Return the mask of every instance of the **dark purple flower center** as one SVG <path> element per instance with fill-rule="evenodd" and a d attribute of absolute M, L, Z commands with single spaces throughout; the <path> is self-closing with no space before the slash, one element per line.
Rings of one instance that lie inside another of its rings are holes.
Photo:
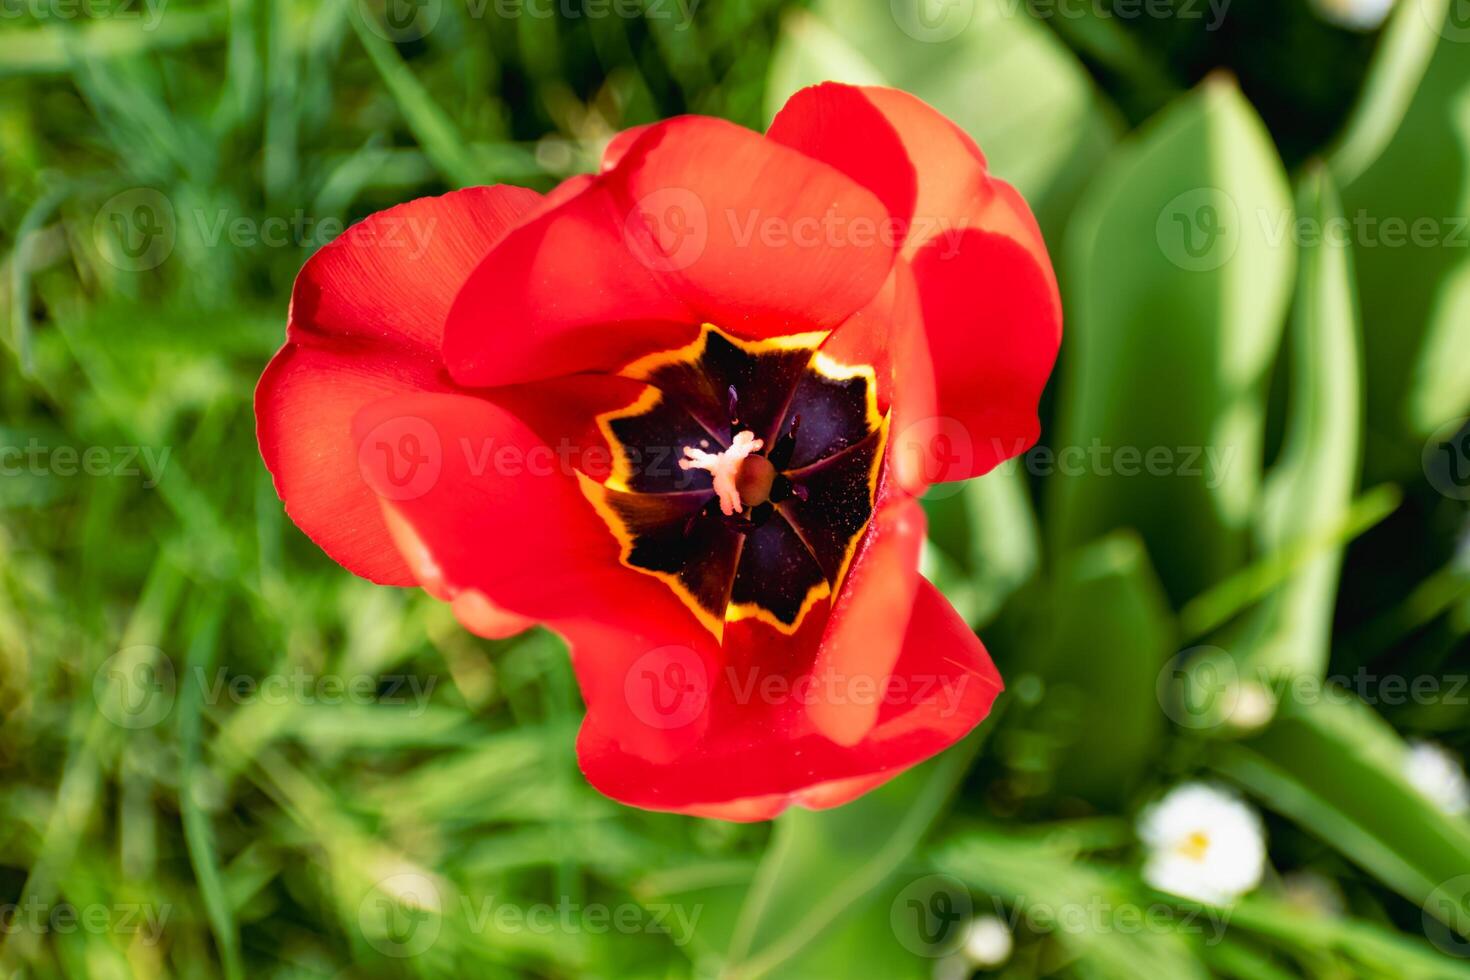
<path fill-rule="evenodd" d="M 621 372 L 651 385 L 637 403 L 598 419 L 614 451 L 613 473 L 605 484 L 587 483 L 589 495 L 623 545 L 623 563 L 663 579 L 718 634 L 726 622 L 754 616 L 785 632 L 793 632 L 813 604 L 835 593 L 871 513 L 887 426 L 877 407 L 874 372 L 870 367 L 842 365 L 817 352 L 823 334 L 804 334 L 758 341 L 738 340 L 707 324 L 694 344 L 638 360 Z"/>

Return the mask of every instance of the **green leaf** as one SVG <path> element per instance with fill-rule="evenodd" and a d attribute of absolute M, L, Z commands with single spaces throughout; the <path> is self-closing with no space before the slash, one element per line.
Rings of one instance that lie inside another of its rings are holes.
<path fill-rule="evenodd" d="M 1462 355 L 1470 345 L 1470 233 L 1464 216 L 1470 213 L 1470 65 L 1466 47 L 1470 31 L 1457 15 L 1459 0 L 1424 0 L 1402 4 L 1371 73 L 1365 97 L 1331 164 L 1341 183 L 1345 212 L 1354 222 L 1366 368 L 1369 472 L 1374 479 L 1417 473 L 1422 439 L 1443 424 L 1470 411 L 1470 360 Z"/>
<path fill-rule="evenodd" d="M 1062 265 L 1070 322 L 1060 403 L 1060 435 L 1049 502 L 1052 553 L 1060 555 L 1122 525 L 1138 529 L 1174 601 L 1185 599 L 1241 564 L 1258 492 L 1266 374 L 1278 344 L 1293 271 L 1290 193 L 1281 163 L 1263 125 L 1230 79 L 1218 75 L 1155 119 L 1104 168 L 1070 226 Z"/>
<path fill-rule="evenodd" d="M 1442 885 L 1457 880 L 1470 889 L 1470 827 L 1438 810 L 1409 783 L 1405 775 L 1407 748 L 1398 735 L 1374 712 L 1343 689 L 1311 687 L 1305 695 L 1295 687 L 1275 722 L 1261 735 L 1235 746 L 1221 746 L 1217 768 L 1249 789 L 1269 807 L 1291 818 L 1411 901 L 1425 905 Z M 1470 908 L 1429 903 L 1427 910 L 1459 919 L 1448 923 L 1464 935 L 1470 923 Z"/>
<path fill-rule="evenodd" d="M 924 502 L 929 521 L 929 542 L 924 571 L 968 622 L 978 628 L 990 620 L 1014 592 L 1033 577 L 1040 563 L 1039 529 L 1023 471 L 1013 462 L 977 479 L 933 487 Z"/>
<path fill-rule="evenodd" d="M 1335 915 L 1315 914 L 1287 902 L 1258 895 L 1244 897 L 1231 908 L 1231 926 L 1257 933 L 1316 957 L 1325 949 L 1345 955 L 1377 976 L 1400 978 L 1429 978 L 1470 977 L 1470 964 L 1440 955 L 1422 940 L 1416 940 L 1372 922 Z M 1253 973 L 1251 980 L 1262 975 Z"/>
<path fill-rule="evenodd" d="M 135 19 L 130 22 L 126 16 L 92 20 L 76 26 L 59 27 L 54 17 L 43 26 L 21 29 L 10 26 L 0 35 L 0 76 L 67 73 L 82 61 L 98 61 L 137 54 L 218 42 L 223 33 L 223 19 L 218 11 L 169 11 L 165 18 L 163 4 L 120 9 L 122 13 L 132 9 Z"/>
<path fill-rule="evenodd" d="M 484 176 L 484 169 L 466 146 L 455 126 L 391 44 L 367 26 L 362 18 L 369 15 L 358 5 L 352 23 L 360 42 L 372 60 L 386 88 L 390 91 L 411 131 L 428 156 L 447 181 L 456 186 L 465 187 L 480 183 Z"/>
<path fill-rule="evenodd" d="M 986 830 L 966 830 L 943 843 L 931 857 L 937 869 L 1014 908 L 1016 919 L 1044 925 L 1052 922 L 1054 939 L 1080 960 L 1075 967 L 1080 976 L 1102 978 L 1168 977 L 1172 980 L 1208 976 L 1185 937 L 1192 933 L 1205 942 L 1221 938 L 1229 919 L 1221 912 L 1198 908 L 1179 911 L 1170 928 L 1138 928 L 1147 910 L 1153 922 L 1168 905 L 1154 901 L 1125 877 L 1078 861 L 1076 844 L 1067 833 L 1025 834 Z M 975 904 L 989 913 L 985 896 Z"/>
<path fill-rule="evenodd" d="M 1126 800 L 1141 776 L 1165 727 L 1156 696 L 1158 674 L 1174 649 L 1175 630 L 1165 596 L 1139 539 L 1129 532 L 1118 532 L 1075 554 L 1059 568 L 1045 619 L 1054 625 L 1041 652 L 1034 655 L 1035 669 L 1046 678 L 1045 709 L 1057 722 L 1057 732 L 1064 741 L 1056 775 L 1058 793 L 1079 795 L 1100 804 L 1117 804 Z"/>
<path fill-rule="evenodd" d="M 1356 499 L 1338 520 L 1305 537 L 1299 537 L 1215 584 L 1185 604 L 1178 615 L 1185 640 L 1197 639 L 1219 628 L 1241 612 L 1270 595 L 1320 559 L 1337 551 L 1384 520 L 1400 506 L 1404 494 L 1395 484 L 1385 484 L 1369 489 Z"/>
<path fill-rule="evenodd" d="M 198 802 L 204 793 L 205 771 L 202 761 L 202 718 L 204 691 L 201 684 L 185 684 L 178 700 L 178 728 L 180 747 L 179 807 L 188 854 L 223 966 L 224 975 L 231 980 L 241 980 L 246 974 L 241 956 L 239 931 L 223 879 L 218 843 L 212 822 Z M 209 671 L 218 654 L 220 613 L 218 599 L 206 599 L 188 655 L 188 670 Z"/>
<path fill-rule="evenodd" d="M 1264 487 L 1258 538 L 1261 554 L 1275 555 L 1344 523 L 1349 513 L 1359 470 L 1361 425 L 1359 352 L 1350 245 L 1345 237 L 1341 207 L 1329 174 L 1318 168 L 1307 177 L 1299 195 L 1299 215 L 1314 231 L 1313 241 L 1303 241 L 1296 307 L 1289 335 L 1292 378 L 1288 424 L 1284 448 Z M 1322 675 L 1329 659 L 1331 627 L 1343 550 L 1340 545 L 1313 558 L 1256 609 L 1240 641 L 1246 662 L 1267 673 Z"/>
<path fill-rule="evenodd" d="M 748 892 L 730 947 L 724 977 L 752 978 L 765 975 L 802 952 L 893 876 L 943 809 L 985 733 L 994 723 L 989 725 L 934 760 L 842 807 L 821 811 L 793 809 L 778 819 L 772 840 Z"/>
<path fill-rule="evenodd" d="M 1015 184 L 1033 205 L 1044 228 L 1057 229 L 1095 163 L 1113 142 L 1119 127 L 1079 61 L 1054 34 L 1028 14 L 1023 4 L 992 0 L 948 6 L 931 26 L 917 21 L 905 2 L 854 3 L 824 0 L 811 13 L 795 12 L 787 17 L 773 57 L 767 93 L 767 115 L 773 115 L 792 93 L 803 87 L 826 80 L 895 86 L 919 96 L 965 129 L 980 144 L 994 173 Z"/>

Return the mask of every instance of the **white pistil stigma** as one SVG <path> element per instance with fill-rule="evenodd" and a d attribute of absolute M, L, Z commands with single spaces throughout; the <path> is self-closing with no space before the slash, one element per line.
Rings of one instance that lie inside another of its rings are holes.
<path fill-rule="evenodd" d="M 730 447 L 718 453 L 710 453 L 691 446 L 684 447 L 685 459 L 679 460 L 679 466 L 684 470 L 699 469 L 708 471 L 713 477 L 713 487 L 718 496 L 723 514 L 729 516 L 742 511 L 743 506 L 736 480 L 740 473 L 742 463 L 747 457 L 763 448 L 763 440 L 756 438 L 753 432 L 747 430 L 736 434 Z"/>

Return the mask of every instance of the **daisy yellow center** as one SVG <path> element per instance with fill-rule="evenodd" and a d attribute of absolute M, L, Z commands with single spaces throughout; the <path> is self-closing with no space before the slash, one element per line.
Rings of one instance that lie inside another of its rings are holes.
<path fill-rule="evenodd" d="M 1177 851 L 1185 857 L 1196 862 L 1202 862 L 1205 858 L 1210 846 L 1210 837 L 1206 832 L 1197 830 L 1189 834 L 1178 846 Z"/>

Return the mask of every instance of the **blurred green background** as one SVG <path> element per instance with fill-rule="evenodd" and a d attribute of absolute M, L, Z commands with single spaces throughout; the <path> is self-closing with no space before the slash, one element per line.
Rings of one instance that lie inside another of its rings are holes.
<path fill-rule="evenodd" d="M 825 0 L 814 5 L 718 0 L 0 0 L 0 936 L 0 977 L 962 977 L 985 967 L 1007 977 L 1470 977 L 1470 832 L 1459 760 L 1470 743 L 1470 230 L 1470 8 L 1458 0 L 1387 1 L 1318 0 Z M 368 586 L 330 563 L 285 518 L 255 449 L 250 392 L 282 334 L 291 279 L 311 251 L 372 210 L 460 185 L 511 181 L 543 189 L 591 165 L 614 130 L 684 111 L 719 115 L 759 129 L 794 89 L 825 78 L 894 84 L 925 98 L 964 126 L 1038 211 L 1063 285 L 1068 328 L 1038 450 L 978 482 L 934 491 L 926 570 L 981 632 L 1009 683 L 994 715 L 965 743 L 846 808 L 748 826 L 648 814 L 605 801 L 580 779 L 573 750 L 579 698 L 560 643 L 539 631 L 499 644 L 473 638 L 425 595 Z M 1174 786 L 1199 779 L 1230 789 L 1262 813 L 1270 856 L 1262 884 L 1233 902 L 1207 907 L 1154 890 L 1136 827 L 1141 809 Z M 999 919 L 1009 950 L 967 941 L 970 918 Z"/>

